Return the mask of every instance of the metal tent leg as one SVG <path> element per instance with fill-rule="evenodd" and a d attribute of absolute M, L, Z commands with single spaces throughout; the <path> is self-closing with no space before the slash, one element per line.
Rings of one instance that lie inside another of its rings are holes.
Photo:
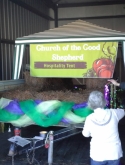
<path fill-rule="evenodd" d="M 53 131 L 50 131 L 48 136 L 49 140 L 49 144 L 48 153 L 48 165 L 52 165 L 53 161 L 53 142 L 54 138 L 53 137 Z"/>
<path fill-rule="evenodd" d="M 124 70 L 125 68 L 125 40 L 123 43 L 123 54 L 124 66 Z"/>

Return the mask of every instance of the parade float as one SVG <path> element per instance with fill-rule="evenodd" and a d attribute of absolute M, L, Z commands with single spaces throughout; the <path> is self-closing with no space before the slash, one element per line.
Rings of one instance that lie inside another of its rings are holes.
<path fill-rule="evenodd" d="M 112 85 L 107 84 L 107 79 L 112 78 L 113 76 L 116 63 L 119 42 L 122 43 L 123 51 L 123 58 L 125 64 L 125 34 L 117 31 L 105 28 L 80 20 L 62 26 L 20 38 L 16 38 L 15 47 L 13 69 L 13 78 L 10 83 L 12 84 L 17 81 L 16 89 L 6 90 L 6 83 L 9 89 L 11 85 L 5 82 L 1 85 L 0 83 L 0 88 L 4 88 L 0 94 L 1 97 L 0 102 L 0 121 L 4 123 L 10 123 L 16 127 L 25 127 L 31 125 L 37 125 L 43 128 L 53 126 L 67 127 L 57 132 L 50 131 L 47 136 L 44 144 L 44 139 L 36 138 L 38 139 L 31 139 L 27 142 L 27 139 L 22 138 L 14 141 L 15 136 L 10 140 L 13 144 L 10 148 L 9 154 L 14 158 L 15 151 L 11 152 L 13 147 L 18 144 L 19 147 L 21 142 L 26 142 L 22 147 L 28 144 L 30 144 L 27 148 L 19 150 L 19 152 L 25 151 L 33 151 L 37 148 L 44 146 L 48 147 L 48 163 L 52 164 L 53 141 L 55 141 L 63 139 L 81 132 L 79 128 L 83 128 L 84 122 L 87 116 L 94 112 L 87 105 L 87 100 L 91 91 L 96 90 L 103 92 L 107 101 L 107 108 L 116 108 L 122 105 L 116 100 L 117 95 L 116 88 Z M 24 73 L 24 81 L 20 80 L 20 73 L 23 69 L 23 58 L 28 52 L 30 52 L 29 55 L 30 60 L 28 69 Z M 73 83 L 74 78 L 80 85 Z M 84 80 L 84 83 L 83 83 L 79 80 Z M 36 145 L 37 141 L 39 145 Z"/>
<path fill-rule="evenodd" d="M 25 51 L 27 45 L 29 46 L 30 56 L 30 77 L 55 78 L 82 78 L 80 79 L 87 78 L 109 78 L 113 77 L 114 70 L 117 56 L 118 46 L 118 42 L 122 42 L 124 47 L 124 33 L 118 32 L 117 31 L 101 27 L 86 22 L 81 20 L 76 21 L 66 25 L 62 26 L 42 32 L 16 39 L 15 43 L 14 62 L 13 79 L 15 80 L 20 78 L 20 74 L 22 63 L 23 58 L 26 52 Z"/>

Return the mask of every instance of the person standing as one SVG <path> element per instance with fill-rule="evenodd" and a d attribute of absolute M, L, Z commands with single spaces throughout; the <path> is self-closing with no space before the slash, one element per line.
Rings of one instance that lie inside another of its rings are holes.
<path fill-rule="evenodd" d="M 120 161 L 120 159 L 123 155 L 120 138 L 119 139 L 118 126 L 119 120 L 123 118 L 125 116 L 125 112 L 124 109 L 105 109 L 106 103 L 106 101 L 103 94 L 99 91 L 94 91 L 90 93 L 88 100 L 88 107 L 92 109 L 93 109 L 94 113 L 91 114 L 86 118 L 82 133 L 84 137 L 91 137 L 90 148 L 90 155 L 91 165 L 119 165 Z"/>
<path fill-rule="evenodd" d="M 119 87 L 124 90 L 125 90 L 125 82 L 118 83 L 117 81 L 113 79 L 109 79 L 108 81 L 112 83 L 114 85 Z"/>

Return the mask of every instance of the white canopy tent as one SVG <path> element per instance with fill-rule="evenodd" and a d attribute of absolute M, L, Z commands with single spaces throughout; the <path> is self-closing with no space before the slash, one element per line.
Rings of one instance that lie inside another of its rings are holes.
<path fill-rule="evenodd" d="M 42 43 L 40 44 L 51 43 L 57 43 L 76 42 L 105 42 L 109 41 L 113 42 L 113 41 L 122 43 L 123 53 L 124 65 L 125 67 L 125 33 L 109 29 L 95 25 L 91 23 L 86 22 L 81 20 L 77 20 L 77 21 L 70 23 L 66 25 L 61 26 L 57 28 L 46 30 L 46 31 L 33 34 L 19 38 L 16 39 L 15 44 L 14 62 L 13 73 L 13 79 L 19 79 L 22 62 L 23 57 L 25 48 L 26 45 L 35 44 Z"/>

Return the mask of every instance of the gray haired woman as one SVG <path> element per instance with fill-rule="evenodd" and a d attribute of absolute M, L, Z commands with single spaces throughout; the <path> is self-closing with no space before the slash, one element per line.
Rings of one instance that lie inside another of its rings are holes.
<path fill-rule="evenodd" d="M 119 165 L 120 159 L 123 155 L 122 151 L 121 142 L 119 138 L 118 128 L 118 124 L 119 120 L 123 118 L 125 114 L 125 111 L 122 109 L 107 109 L 105 108 L 106 104 L 106 101 L 103 94 L 99 91 L 94 91 L 90 93 L 88 100 L 88 106 L 95 111 L 93 112 L 95 113 L 90 114 L 86 119 L 84 127 L 82 133 L 85 137 L 93 137 L 91 138 L 90 147 L 90 151 L 91 165 Z"/>

